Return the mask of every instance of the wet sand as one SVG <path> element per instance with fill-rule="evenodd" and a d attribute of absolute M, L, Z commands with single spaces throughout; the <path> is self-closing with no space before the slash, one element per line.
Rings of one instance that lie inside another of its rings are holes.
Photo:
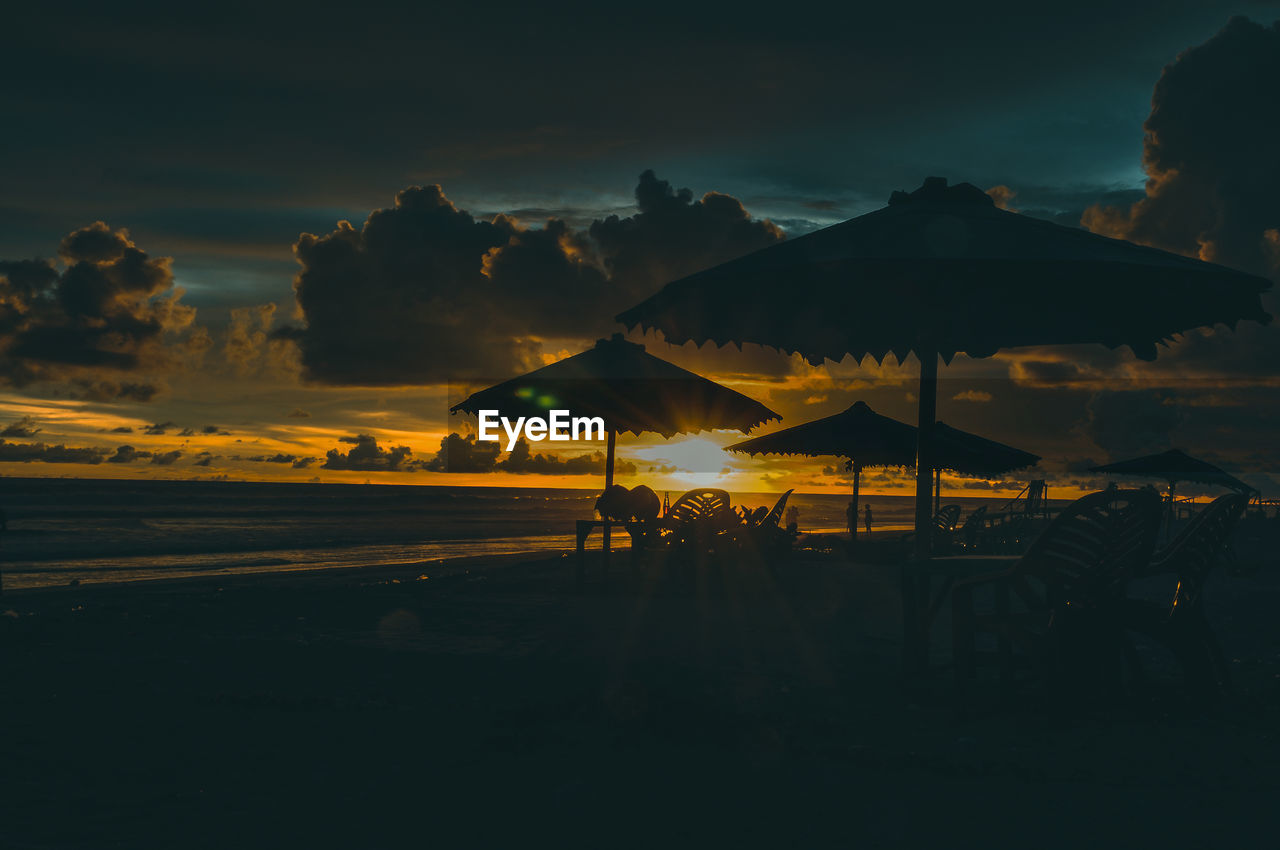
<path fill-rule="evenodd" d="M 0 601 L 0 847 L 279 846 L 386 847 L 498 843 L 610 846 L 737 842 L 852 846 L 1268 846 L 1280 819 L 1273 802 L 1280 787 L 1280 649 L 1274 615 L 1280 592 L 1275 570 L 1213 583 L 1210 614 L 1235 665 L 1236 691 L 1219 713 L 1205 714 L 1183 700 L 1174 666 L 1151 653 L 1152 691 L 1121 705 L 1065 717 L 1046 715 L 1030 703 L 958 716 L 950 703 L 944 626 L 939 630 L 933 675 L 906 688 L 900 673 L 898 578 L 891 568 L 850 564 L 837 553 L 808 553 L 776 577 L 755 570 L 685 582 L 631 578 L 623 555 L 604 576 L 594 560 L 585 589 L 575 589 L 571 559 L 495 559 L 424 571 L 419 566 L 9 592 Z"/>

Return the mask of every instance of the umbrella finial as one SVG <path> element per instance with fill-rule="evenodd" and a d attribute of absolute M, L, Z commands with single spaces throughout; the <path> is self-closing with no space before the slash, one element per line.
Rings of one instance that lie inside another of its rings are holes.
<path fill-rule="evenodd" d="M 978 187 L 968 183 L 960 183 L 949 187 L 947 178 L 935 176 L 926 177 L 921 187 L 911 192 L 894 191 L 888 202 L 890 206 L 914 201 L 978 204 L 993 206 L 995 201 Z"/>
<path fill-rule="evenodd" d="M 602 338 L 597 340 L 596 347 L 600 347 L 611 346 L 617 348 L 625 346 L 630 346 L 641 351 L 645 350 L 643 345 L 638 343 L 633 343 L 624 339 L 623 333 L 619 332 L 615 332 L 608 338 Z"/>

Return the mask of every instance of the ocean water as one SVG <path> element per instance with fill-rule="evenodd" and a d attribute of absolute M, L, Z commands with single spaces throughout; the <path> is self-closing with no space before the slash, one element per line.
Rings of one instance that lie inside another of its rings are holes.
<path fill-rule="evenodd" d="M 13 589 L 82 582 L 124 581 L 189 576 L 435 562 L 459 557 L 573 550 L 574 520 L 591 517 L 597 492 L 585 490 L 376 485 L 0 478 L 0 506 L 8 516 L 8 531 L 0 537 L 0 563 L 5 588 Z M 848 495 L 793 495 L 789 504 L 797 507 L 802 532 L 843 531 Z M 862 500 L 872 505 L 876 529 L 910 528 L 913 500 L 906 496 L 870 496 Z M 773 505 L 777 494 L 732 494 L 734 505 Z M 950 499 L 969 510 L 984 503 L 997 507 L 1006 500 Z"/>

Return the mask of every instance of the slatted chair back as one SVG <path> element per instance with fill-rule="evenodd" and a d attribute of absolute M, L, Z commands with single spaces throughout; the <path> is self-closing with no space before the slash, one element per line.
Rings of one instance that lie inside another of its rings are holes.
<path fill-rule="evenodd" d="M 1177 587 L 1170 612 L 1171 617 L 1185 616 L 1198 604 L 1203 586 L 1211 570 L 1225 549 L 1230 537 L 1247 506 L 1248 497 L 1242 494 L 1233 493 L 1219 497 L 1197 514 L 1167 550 L 1159 554 L 1159 560 L 1176 572 L 1178 580 Z"/>
<path fill-rule="evenodd" d="M 967 516 L 961 530 L 979 529 L 985 525 L 986 514 L 988 509 L 986 505 L 983 505 L 974 510 Z"/>
<path fill-rule="evenodd" d="M 961 540 L 963 546 L 968 549 L 976 548 L 986 523 L 987 506 L 983 505 L 971 512 L 966 518 L 960 530 Z"/>
<path fill-rule="evenodd" d="M 731 509 L 729 495 L 725 490 L 707 488 L 692 490 L 682 495 L 671 507 L 668 518 L 673 522 L 682 524 L 697 521 L 722 521 L 733 516 Z"/>
<path fill-rule="evenodd" d="M 763 526 L 767 526 L 772 527 L 780 525 L 781 519 L 785 510 L 788 500 L 794 489 L 785 492 L 759 524 Z"/>
<path fill-rule="evenodd" d="M 958 521 L 961 510 L 960 505 L 950 504 L 942 507 L 937 513 L 934 518 L 935 527 L 938 531 L 945 532 L 953 532 Z"/>
<path fill-rule="evenodd" d="M 1154 547 L 1161 514 L 1161 502 L 1158 495 L 1148 490 L 1118 490 L 1112 489 L 1083 497 L 1065 508 L 1035 541 L 1019 564 L 1021 569 L 1041 579 L 1050 589 L 1051 601 L 1079 604 L 1118 595 L 1131 575 L 1148 562 Z"/>

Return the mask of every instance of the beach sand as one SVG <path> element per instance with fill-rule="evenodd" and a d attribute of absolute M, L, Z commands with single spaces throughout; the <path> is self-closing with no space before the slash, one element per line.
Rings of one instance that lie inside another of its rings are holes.
<path fill-rule="evenodd" d="M 1117 707 L 1061 718 L 1021 705 L 959 717 L 951 706 L 946 669 L 910 689 L 902 684 L 897 574 L 892 568 L 852 565 L 836 553 L 809 552 L 776 579 L 757 572 L 696 584 L 635 582 L 619 556 L 605 576 L 595 555 L 583 590 L 574 587 L 572 558 L 497 559 L 451 564 L 12 591 L 0 599 L 0 847 L 280 846 L 386 847 L 504 843 L 607 846 L 736 842 L 858 846 L 1248 846 L 1280 825 L 1274 802 L 1280 775 L 1280 651 L 1274 619 L 1280 584 L 1273 570 L 1213 583 L 1211 616 L 1234 662 L 1237 690 L 1217 715 L 1198 712 L 1181 699 L 1174 668 L 1152 655 L 1154 693 Z M 945 661 L 944 634 L 934 656 Z"/>

